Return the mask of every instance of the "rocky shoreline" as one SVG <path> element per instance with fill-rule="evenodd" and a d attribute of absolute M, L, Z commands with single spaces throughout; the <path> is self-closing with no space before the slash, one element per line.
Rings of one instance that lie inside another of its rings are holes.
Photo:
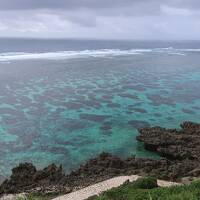
<path fill-rule="evenodd" d="M 96 158 L 90 160 L 85 164 L 80 166 L 78 170 L 73 171 L 66 176 L 61 166 L 57 166 L 53 164 L 41 170 L 37 170 L 35 166 L 30 163 L 24 163 L 13 169 L 10 179 L 3 182 L 0 187 L 0 196 L 4 194 L 28 192 L 29 193 L 34 193 L 34 192 L 46 194 L 53 193 L 67 193 L 90 185 L 119 175 L 132 175 L 132 174 L 153 176 L 160 179 L 174 181 L 189 180 L 200 176 L 200 124 L 189 122 L 184 122 L 181 126 L 181 130 L 175 129 L 167 129 L 159 127 L 145 128 L 140 129 L 137 140 L 143 142 L 144 146 L 147 150 L 154 151 L 161 155 L 163 158 L 159 160 L 148 159 L 131 157 L 124 160 L 116 156 L 106 153 L 102 153 Z"/>

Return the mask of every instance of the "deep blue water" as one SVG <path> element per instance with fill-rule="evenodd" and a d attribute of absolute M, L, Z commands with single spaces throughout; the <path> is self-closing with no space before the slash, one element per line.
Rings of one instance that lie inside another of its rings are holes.
<path fill-rule="evenodd" d="M 155 155 L 144 150 L 142 145 L 136 141 L 137 129 L 146 126 L 178 127 L 181 122 L 185 120 L 200 121 L 200 42 L 188 42 L 148 42 L 112 41 L 34 40 L 0 39 L 0 174 L 9 175 L 10 169 L 20 162 L 32 162 L 38 167 L 43 167 L 53 162 L 63 165 L 68 172 L 83 163 L 88 159 L 103 151 L 107 151 L 125 157 L 134 154 L 138 156 L 151 157 Z"/>

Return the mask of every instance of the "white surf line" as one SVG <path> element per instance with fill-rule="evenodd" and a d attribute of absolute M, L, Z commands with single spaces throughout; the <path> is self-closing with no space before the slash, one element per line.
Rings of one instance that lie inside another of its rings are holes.
<path fill-rule="evenodd" d="M 144 52 L 150 52 L 146 49 L 133 49 L 129 50 L 111 49 L 100 49 L 98 50 L 90 50 L 70 51 L 66 51 L 46 52 L 36 53 L 16 52 L 0 53 L 0 62 L 12 61 L 23 60 L 63 60 L 75 58 L 82 58 L 95 57 L 99 58 L 112 56 L 114 57 L 119 56 L 136 55 L 141 54 Z"/>
<path fill-rule="evenodd" d="M 77 191 L 61 196 L 54 199 L 52 200 L 85 200 L 90 197 L 92 196 L 101 194 L 101 193 L 113 188 L 118 187 L 128 180 L 131 182 L 135 181 L 139 178 L 141 178 L 142 177 L 137 175 L 134 175 L 130 176 L 121 176 L 110 179 L 87 187 Z M 172 186 L 179 185 L 179 183 L 171 182 L 160 180 L 157 181 L 159 187 L 167 187 Z"/>
<path fill-rule="evenodd" d="M 84 58 L 95 57 L 99 58 L 106 57 L 115 57 L 119 56 L 136 55 L 142 55 L 148 53 L 166 53 L 168 54 L 184 56 L 188 53 L 200 53 L 200 49 L 179 49 L 171 47 L 167 48 L 156 48 L 136 49 L 94 49 L 88 50 L 66 51 L 45 52 L 8 52 L 0 53 L 0 63 L 8 63 L 12 61 L 25 60 L 64 60 L 76 58 Z"/>

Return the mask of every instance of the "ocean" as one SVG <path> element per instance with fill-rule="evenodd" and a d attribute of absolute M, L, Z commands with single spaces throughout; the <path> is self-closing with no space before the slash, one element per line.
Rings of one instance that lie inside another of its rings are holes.
<path fill-rule="evenodd" d="M 96 156 L 103 151 L 123 157 L 134 155 L 138 157 L 160 158 L 156 154 L 146 151 L 141 143 L 137 142 L 138 129 L 147 126 L 161 126 L 171 128 L 178 128 L 180 123 L 187 120 L 200 122 L 200 42 L 194 41 L 164 41 L 106 41 L 84 40 L 50 40 L 28 39 L 7 39 L 0 39 L 0 175 L 9 176 L 12 168 L 22 162 L 31 162 L 39 168 L 44 167 L 51 163 L 62 164 L 67 174 L 89 159 Z"/>

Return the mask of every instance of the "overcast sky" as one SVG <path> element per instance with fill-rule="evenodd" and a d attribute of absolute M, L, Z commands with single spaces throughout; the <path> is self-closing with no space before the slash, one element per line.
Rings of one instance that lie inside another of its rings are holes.
<path fill-rule="evenodd" d="M 0 37 L 15 37 L 64 38 L 86 38 L 109 39 L 161 39 L 165 40 L 170 39 L 200 39 L 200 0 L 0 0 Z"/>

